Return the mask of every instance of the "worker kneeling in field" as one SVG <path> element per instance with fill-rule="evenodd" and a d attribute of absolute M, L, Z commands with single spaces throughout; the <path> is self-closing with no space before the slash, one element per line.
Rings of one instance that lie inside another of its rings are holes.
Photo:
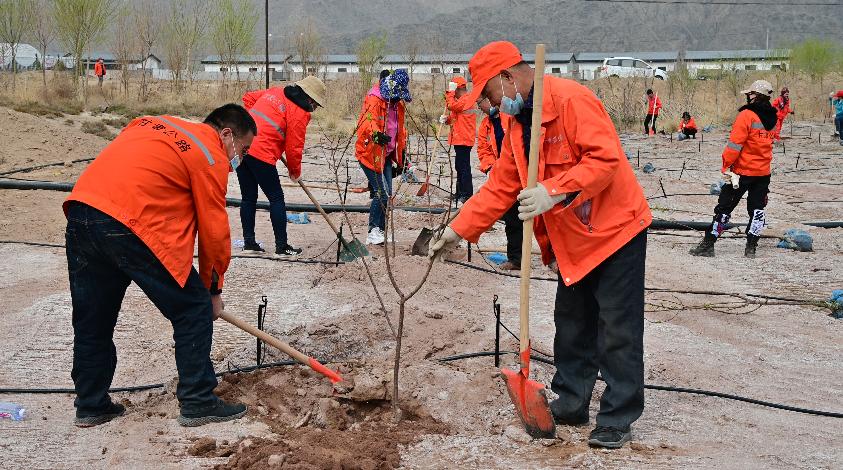
<path fill-rule="evenodd" d="M 530 139 L 534 72 L 512 43 L 501 41 L 485 45 L 469 61 L 469 71 L 476 85 L 469 98 L 474 101 L 482 96 L 508 116 L 500 159 L 496 162 L 487 182 L 468 202 L 440 238 L 431 242 L 429 255 L 438 257 L 464 239 L 474 242 L 518 200 L 520 219 L 533 221 L 544 264 L 558 263 L 559 276 L 554 315 L 555 326 L 554 354 L 556 370 L 551 389 L 560 396 L 549 404 L 557 424 L 580 425 L 589 422 L 589 403 L 599 371 L 607 384 L 589 441 L 590 445 L 617 449 L 631 438 L 631 425 L 642 413 L 644 405 L 643 341 L 646 234 L 653 217 L 640 187 L 627 161 L 611 120 L 598 98 L 588 88 L 566 79 L 545 75 L 538 182 L 534 189 L 523 189 L 526 185 Z"/>
<path fill-rule="evenodd" d="M 686 139 L 691 138 L 695 139 L 698 131 L 695 121 L 688 111 L 683 112 L 679 126 L 679 132 L 677 138 L 681 141 Z"/>
<path fill-rule="evenodd" d="M 182 410 L 177 422 L 186 427 L 237 419 L 246 413 L 245 405 L 226 403 L 212 393 L 217 383 L 210 355 L 214 321 L 224 309 L 221 294 L 224 276 L 230 261 L 230 233 L 225 199 L 229 172 L 237 168 L 257 132 L 255 121 L 244 108 L 231 103 L 212 111 L 201 125 L 168 116 L 136 118 L 97 157 L 82 174 L 63 207 L 67 218 L 66 242 L 74 334 L 73 378 L 76 394 L 76 426 L 87 427 L 102 424 L 124 413 L 124 406 L 112 402 L 108 394 L 116 366 L 116 350 L 112 338 L 124 295 L 129 284 L 134 281 L 172 324 L 179 381 L 176 392 Z M 193 267 L 193 253 L 198 231 L 199 271 Z"/>
<path fill-rule="evenodd" d="M 749 217 L 746 233 L 747 237 L 745 256 L 754 259 L 761 232 L 766 225 L 765 209 L 768 200 L 774 132 L 777 121 L 777 111 L 769 102 L 773 89 L 768 81 L 759 80 L 752 83 L 751 87 L 743 92 L 746 96 L 747 104 L 740 108 L 722 156 L 722 172 L 725 182 L 714 210 L 714 216 L 711 229 L 707 231 L 698 246 L 691 249 L 689 253 L 695 256 L 714 257 L 714 244 L 726 228 L 732 212 L 737 206 L 743 195 L 747 193 L 747 210 Z"/>
<path fill-rule="evenodd" d="M 323 82 L 315 77 L 309 76 L 291 85 L 248 92 L 243 97 L 243 102 L 256 121 L 259 131 L 249 151 L 236 171 L 241 192 L 240 216 L 244 240 L 243 251 L 262 252 L 266 251 L 256 242 L 255 227 L 256 208 L 259 186 L 269 201 L 270 219 L 274 235 L 276 256 L 294 256 L 303 252 L 288 243 L 286 204 L 276 164 L 285 153 L 289 178 L 295 182 L 301 177 L 301 164 L 307 128 L 314 110 L 325 103 L 326 88 Z"/>

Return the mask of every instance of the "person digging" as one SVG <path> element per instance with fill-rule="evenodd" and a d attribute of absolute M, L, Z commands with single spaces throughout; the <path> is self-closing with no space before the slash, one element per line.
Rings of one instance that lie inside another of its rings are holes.
<path fill-rule="evenodd" d="M 500 150 L 505 133 L 501 120 L 506 119 L 497 108 L 490 105 L 488 99 L 483 99 L 478 104 L 480 109 L 485 115 L 480 125 L 477 137 L 477 152 L 480 163 L 478 169 L 487 175 L 492 171 L 494 164 L 500 156 Z M 520 270 L 521 258 L 521 246 L 523 238 L 522 223 L 518 217 L 518 203 L 516 202 L 501 218 L 505 226 L 507 260 L 498 267 L 502 270 Z"/>
<path fill-rule="evenodd" d="M 599 371 L 607 384 L 589 441 L 589 445 L 617 449 L 631 439 L 631 424 L 641 416 L 644 406 L 643 342 L 646 236 L 652 217 L 643 192 L 629 166 L 613 124 L 600 100 L 587 88 L 573 81 L 545 75 L 538 185 L 526 191 L 534 71 L 511 42 L 498 41 L 480 48 L 468 63 L 475 86 L 469 96 L 474 103 L 481 97 L 508 115 L 501 151 L 487 182 L 464 206 L 453 222 L 430 244 L 429 256 L 440 258 L 464 238 L 474 242 L 518 200 L 520 220 L 533 220 L 536 238 L 540 246 L 544 265 L 556 261 L 559 273 L 554 314 L 555 327 L 554 356 L 556 371 L 550 388 L 560 397 L 549 403 L 555 422 L 565 425 L 583 425 L 589 423 L 589 404 Z"/>
<path fill-rule="evenodd" d="M 757 246 L 761 232 L 766 225 L 765 207 L 768 201 L 774 133 L 777 122 L 777 112 L 770 102 L 773 89 L 769 82 L 759 79 L 741 93 L 746 95 L 747 104 L 740 108 L 722 156 L 722 174 L 725 181 L 715 207 L 711 229 L 707 231 L 699 245 L 690 250 L 690 254 L 695 256 L 714 257 L 714 244 L 727 227 L 732 211 L 736 208 L 744 194 L 747 193 L 747 209 L 749 220 L 746 231 L 747 239 L 744 254 L 746 258 L 755 258 Z"/>
<path fill-rule="evenodd" d="M 246 405 L 223 402 L 212 391 L 218 385 L 210 355 L 214 322 L 224 311 L 221 295 L 225 273 L 229 265 L 231 244 L 225 197 L 229 173 L 238 167 L 258 130 L 254 120 L 244 108 L 230 103 L 211 112 L 201 124 L 166 116 L 136 118 L 108 145 L 81 175 L 63 206 L 67 220 L 66 244 L 74 333 L 72 378 L 75 386 L 76 427 L 88 427 L 102 424 L 124 414 L 125 406 L 111 401 L 108 393 L 116 368 L 117 358 L 113 335 L 123 299 L 129 284 L 134 282 L 172 324 L 178 380 L 176 391 L 181 411 L 177 422 L 185 427 L 236 419 L 246 414 Z M 198 231 L 199 270 L 193 268 L 193 255 Z"/>

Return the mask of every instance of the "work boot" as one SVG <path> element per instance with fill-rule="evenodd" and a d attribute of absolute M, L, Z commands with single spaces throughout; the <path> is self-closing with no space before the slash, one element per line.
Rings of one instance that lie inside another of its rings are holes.
<path fill-rule="evenodd" d="M 755 236 L 751 235 L 747 235 L 747 240 L 744 254 L 746 258 L 754 259 L 756 256 L 756 250 L 758 242 L 760 237 Z"/>
<path fill-rule="evenodd" d="M 591 432 L 588 442 L 589 445 L 595 447 L 601 447 L 609 449 L 616 449 L 621 448 L 623 444 L 631 440 L 631 431 L 629 426 L 624 428 L 608 426 L 598 426 Z"/>
<path fill-rule="evenodd" d="M 247 406 L 239 403 L 229 403 L 220 399 L 213 405 L 196 411 L 185 413 L 183 410 L 177 420 L 180 425 L 186 427 L 194 427 L 216 422 L 224 422 L 240 418 L 246 414 L 247 410 Z"/>
<path fill-rule="evenodd" d="M 506 261 L 499 266 L 499 270 L 507 271 L 511 271 L 520 270 L 520 261 L 515 262 L 513 261 Z"/>
<path fill-rule="evenodd" d="M 265 252 L 265 251 L 261 245 L 254 241 L 244 241 L 243 251 L 252 252 L 257 252 L 261 253 Z"/>
<path fill-rule="evenodd" d="M 714 245 L 716 241 L 716 237 L 706 232 L 704 239 L 699 243 L 699 245 L 689 250 L 689 253 L 694 256 L 709 257 L 715 257 L 714 249 Z"/>
<path fill-rule="evenodd" d="M 562 410 L 563 406 L 561 400 L 558 398 L 549 402 L 549 407 L 551 411 L 555 424 L 559 425 L 574 426 L 579 426 L 588 424 L 589 420 L 588 409 L 587 407 L 574 414 L 568 414 Z"/>
<path fill-rule="evenodd" d="M 302 249 L 296 248 L 288 244 L 283 245 L 285 246 L 277 246 L 276 249 L 275 255 L 281 257 L 295 256 L 302 253 Z"/>
<path fill-rule="evenodd" d="M 74 425 L 81 428 L 93 427 L 94 426 L 106 423 L 117 417 L 122 416 L 125 412 L 125 408 L 122 404 L 116 403 L 110 403 L 110 405 L 105 409 L 99 412 L 91 413 L 80 413 L 77 409 Z"/>

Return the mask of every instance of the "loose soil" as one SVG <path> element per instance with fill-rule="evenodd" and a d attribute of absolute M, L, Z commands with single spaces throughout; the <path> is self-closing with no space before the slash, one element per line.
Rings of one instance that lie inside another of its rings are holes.
<path fill-rule="evenodd" d="M 491 356 L 440 363 L 442 357 L 494 348 L 493 295 L 501 302 L 503 323 L 517 329 L 518 280 L 447 263 L 435 265 L 425 286 L 407 305 L 399 396 L 402 420 L 396 423 L 390 403 L 394 341 L 361 261 L 338 266 L 289 263 L 262 257 L 241 257 L 236 247 L 224 290 L 227 310 L 253 323 L 262 295 L 269 301 L 265 330 L 339 370 L 355 387 L 336 391 L 327 380 L 300 365 L 223 375 L 217 393 L 249 405 L 248 416 L 234 422 L 181 429 L 172 378 L 176 375 L 169 324 L 135 285 L 129 287 L 115 331 L 118 362 L 114 386 L 166 383 L 165 387 L 144 392 L 112 394 L 129 408 L 125 417 L 84 431 L 72 426 L 73 395 L 10 394 L 0 399 L 27 405 L 31 417 L 23 422 L 0 421 L 0 453 L 5 468 L 803 468 L 835 469 L 843 467 L 841 420 L 777 410 L 712 397 L 647 390 L 645 414 L 633 425 L 633 444 L 614 452 L 590 449 L 586 443 L 604 386 L 599 382 L 591 403 L 591 426 L 557 428 L 557 439 L 532 441 L 521 428 Z M 843 324 L 822 308 L 805 305 L 751 305 L 731 297 L 648 291 L 645 333 L 645 382 L 713 390 L 803 407 L 840 412 L 843 375 L 840 340 Z M 702 290 L 823 300 L 843 285 L 843 229 L 821 229 L 800 225 L 801 221 L 840 219 L 842 146 L 816 139 L 817 132 L 830 136 L 830 124 L 802 122 L 794 126 L 794 135 L 776 148 L 768 217 L 771 226 L 764 234 L 779 235 L 789 228 L 804 229 L 814 237 L 814 252 L 803 253 L 775 248 L 776 239 L 762 239 L 757 260 L 743 259 L 743 240 L 735 229 L 717 244 L 717 257 L 703 260 L 686 254 L 699 238 L 696 232 L 650 231 L 646 286 L 677 291 Z M 66 387 L 71 384 L 72 328 L 64 249 L 0 242 L 0 387 Z M 706 194 L 717 177 L 726 130 L 717 128 L 701 141 L 672 142 L 665 136 L 622 135 L 624 146 L 657 218 L 708 221 L 717 197 Z M 62 122 L 0 109 L 0 132 L 16 135 L 0 158 L 0 171 L 93 156 L 106 142 Z M 62 192 L 0 190 L 0 240 L 63 244 Z M 427 260 L 408 253 L 421 227 L 434 226 L 442 217 L 399 211 L 396 219 L 394 280 L 409 291 L 423 276 Z M 212 358 L 218 373 L 255 364 L 255 340 L 229 324 L 216 322 Z M 552 353 L 555 282 L 536 281 L 532 284 L 531 329 L 536 350 Z M 335 259 L 335 238 L 319 214 L 310 214 L 311 224 L 288 226 L 291 243 L 304 249 L 302 258 Z M 380 247 L 371 247 L 367 261 L 392 323 L 396 324 L 397 304 Z M 334 178 L 316 139 L 305 153 L 304 178 L 319 185 Z M 12 176 L 36 180 L 73 181 L 87 164 L 70 164 Z M 445 192 L 433 189 L 430 199 L 414 197 L 418 184 L 401 185 L 400 203 L 442 205 Z M 267 249 L 274 249 L 268 215 L 259 211 L 257 232 Z M 480 247 L 504 246 L 504 230 L 500 224 L 481 238 Z M 367 214 L 349 215 L 355 236 L 365 241 Z M 233 243 L 242 238 L 237 208 L 229 209 Z M 534 364 L 535 379 L 550 384 L 553 367 Z M 352 161 L 349 186 L 364 186 L 363 175 Z M 284 188 L 288 202 L 307 202 L 300 189 Z M 313 192 L 324 203 L 337 203 L 337 193 L 320 189 Z M 500 348 L 514 352 L 518 342 L 504 331 Z M 348 193 L 348 204 L 368 204 L 368 194 Z M 268 347 L 265 363 L 290 359 Z M 533 273 L 544 278 L 553 274 L 535 260 Z M 502 367 L 517 367 L 515 355 L 503 355 Z M 473 249 L 471 265 L 490 267 Z M 743 202 L 733 214 L 738 223 L 746 220 Z M 229 196 L 239 197 L 236 178 L 229 180 Z M 651 161 L 657 170 L 647 175 L 638 168 Z M 464 248 L 453 257 L 469 262 Z M 475 173 L 475 189 L 485 178 Z"/>

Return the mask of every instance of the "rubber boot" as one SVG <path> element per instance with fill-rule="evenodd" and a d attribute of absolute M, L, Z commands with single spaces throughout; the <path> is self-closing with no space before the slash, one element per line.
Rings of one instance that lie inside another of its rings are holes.
<path fill-rule="evenodd" d="M 754 259 L 756 256 L 756 250 L 758 242 L 760 237 L 749 234 L 747 236 L 747 240 L 745 248 L 745 252 L 744 254 L 746 258 Z"/>
<path fill-rule="evenodd" d="M 709 233 L 706 233 L 703 239 L 699 244 L 699 245 L 691 249 L 689 253 L 694 256 L 709 257 L 714 257 L 714 245 L 717 239 L 718 238 Z"/>

